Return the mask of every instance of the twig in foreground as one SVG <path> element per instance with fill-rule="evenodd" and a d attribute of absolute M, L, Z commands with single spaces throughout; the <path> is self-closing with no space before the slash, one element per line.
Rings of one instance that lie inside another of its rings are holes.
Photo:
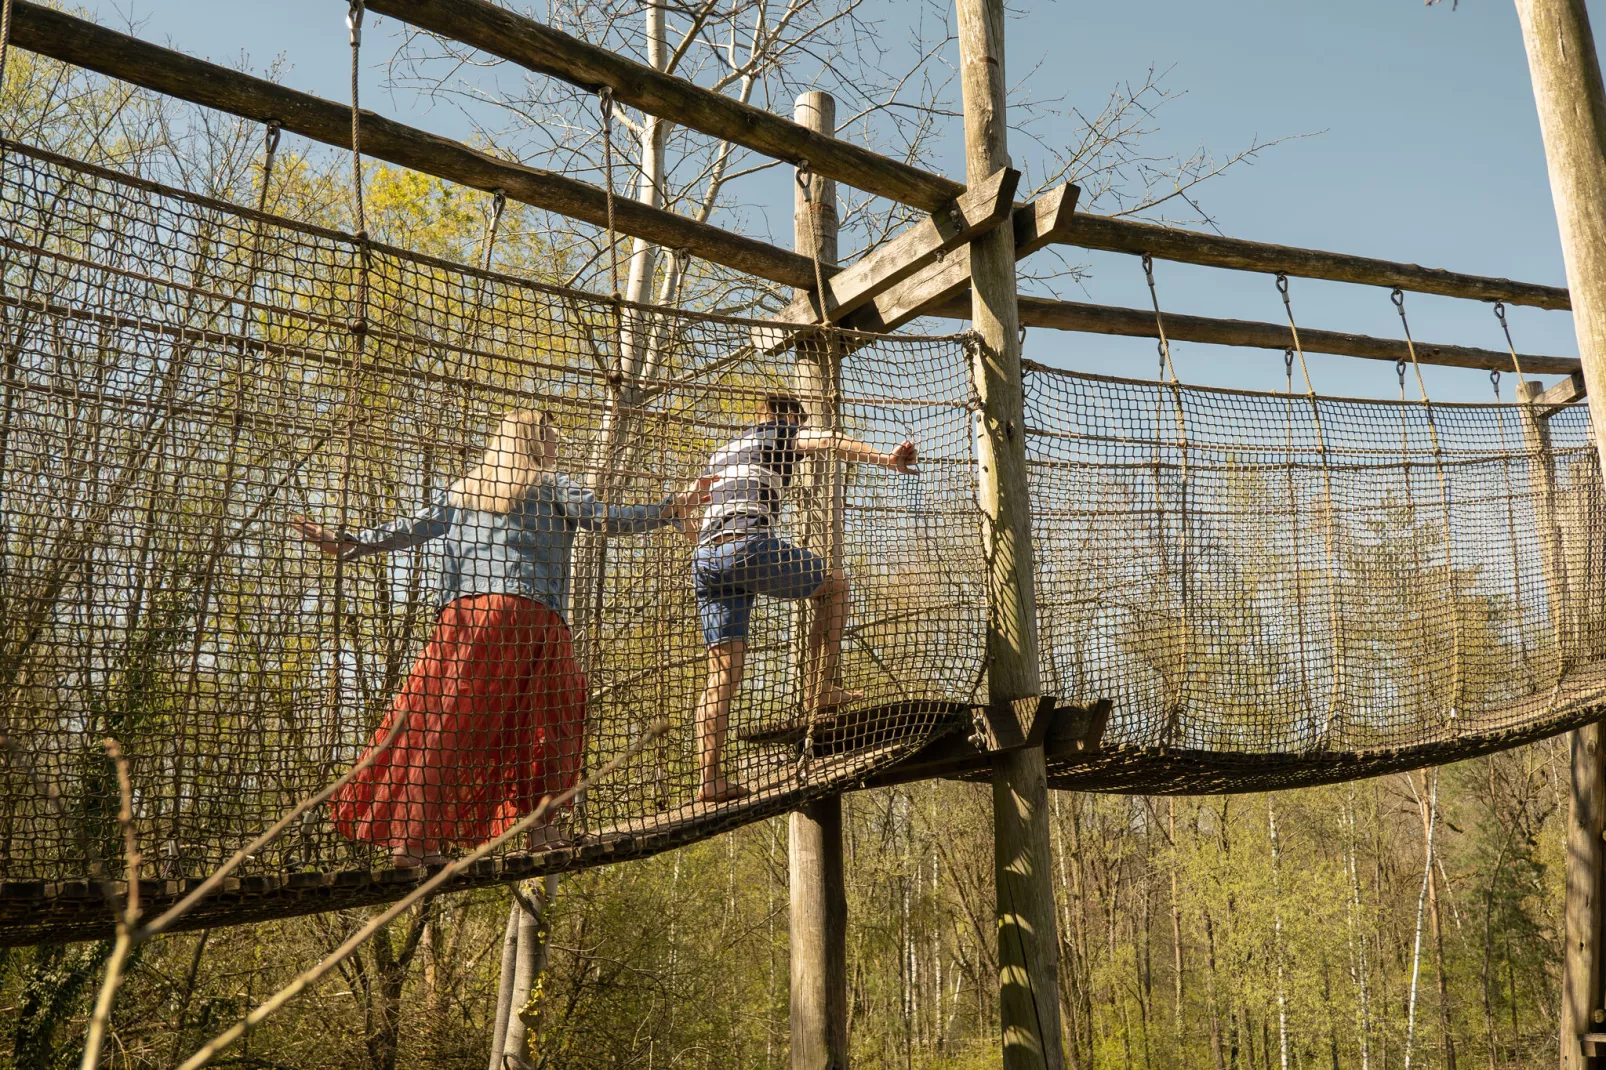
<path fill-rule="evenodd" d="M 594 783 L 608 777 L 667 731 L 668 721 L 658 720 L 638 740 L 587 778 L 580 780 L 556 797 L 546 796 L 535 811 L 467 855 L 452 862 L 386 911 L 372 919 L 323 960 L 299 975 L 237 1023 L 215 1037 L 182 1064 L 179 1070 L 198 1070 L 212 1063 L 216 1056 L 346 959 L 386 924 L 419 900 L 432 894 L 442 885 L 507 841 L 535 826 L 554 807 L 565 803 Z"/>
<path fill-rule="evenodd" d="M 106 967 L 106 974 L 99 990 L 86 1037 L 80 1070 L 97 1070 L 116 995 L 122 981 L 129 954 L 137 945 L 134 938 L 139 916 L 139 891 L 141 858 L 132 813 L 132 792 L 128 764 L 116 739 L 107 738 L 103 745 L 116 770 L 120 803 L 117 818 L 123 839 L 127 893 L 116 915 L 116 940 Z M 110 901 L 115 901 L 116 893 L 109 876 L 102 874 L 103 892 Z"/>

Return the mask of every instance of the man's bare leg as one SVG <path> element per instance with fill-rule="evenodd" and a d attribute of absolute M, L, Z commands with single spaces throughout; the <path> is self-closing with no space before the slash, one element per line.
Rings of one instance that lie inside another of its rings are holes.
<path fill-rule="evenodd" d="M 701 785 L 698 798 L 706 802 L 720 802 L 743 797 L 748 794 L 747 788 L 723 776 L 721 759 L 734 694 L 741 681 L 744 667 L 745 640 L 735 640 L 709 647 L 709 670 L 708 681 L 696 710 L 696 725 Z"/>
<path fill-rule="evenodd" d="M 808 640 L 809 663 L 808 686 L 805 698 L 805 708 L 812 713 L 838 707 L 864 697 L 863 693 L 842 688 L 837 683 L 842 637 L 848 605 L 849 588 L 841 569 L 833 569 L 823 584 L 810 598 L 815 607 Z"/>

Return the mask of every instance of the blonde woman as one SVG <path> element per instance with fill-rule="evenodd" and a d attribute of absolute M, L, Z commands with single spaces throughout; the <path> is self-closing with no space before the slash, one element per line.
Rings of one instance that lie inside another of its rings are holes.
<path fill-rule="evenodd" d="M 679 518 L 679 506 L 673 496 L 655 504 L 622 507 L 600 504 L 588 490 L 556 470 L 558 430 L 543 413 L 528 410 L 505 416 L 481 461 L 421 515 L 342 537 L 302 517 L 290 526 L 324 553 L 352 559 L 442 539 L 445 559 L 440 581 L 441 612 L 434 631 L 369 747 L 371 752 L 401 718 L 406 722 L 390 747 L 333 797 L 335 826 L 347 837 L 391 846 L 396 865 L 438 864 L 447 844 L 476 845 L 490 839 L 576 780 L 582 755 L 587 684 L 574 659 L 566 616 L 571 580 L 570 553 L 576 531 L 600 529 L 619 534 L 645 533 Z M 550 822 L 535 837 L 540 844 L 562 842 Z"/>

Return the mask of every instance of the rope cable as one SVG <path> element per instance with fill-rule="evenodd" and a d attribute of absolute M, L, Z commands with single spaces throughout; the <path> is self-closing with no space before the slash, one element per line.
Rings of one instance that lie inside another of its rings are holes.
<path fill-rule="evenodd" d="M 1143 254 L 1141 261 L 1152 303 L 1158 336 L 1157 346 L 1160 359 L 1160 372 L 1164 385 L 1171 393 L 1176 421 L 1176 445 L 1179 455 L 1179 590 L 1181 609 L 1181 651 L 1176 694 L 1169 704 L 1161 745 L 1170 745 L 1181 720 L 1181 713 L 1191 689 L 1192 659 L 1194 640 L 1192 595 L 1190 579 L 1190 497 L 1191 471 L 1185 412 L 1180 382 L 1176 372 L 1158 300 L 1152 256 Z M 1163 507 L 1160 498 L 1158 449 L 1162 438 L 1156 426 L 1156 509 L 1160 531 L 1164 531 Z M 1162 540 L 1161 555 L 1162 579 L 1165 575 L 1167 557 Z"/>
<path fill-rule="evenodd" d="M 830 321 L 827 308 L 827 295 L 821 260 L 821 238 L 820 229 L 815 218 L 812 185 L 813 174 L 808 159 L 800 159 L 795 172 L 795 180 L 801 191 L 805 206 L 804 213 L 809 230 L 809 249 L 816 282 L 816 299 L 818 307 L 818 322 L 822 325 L 828 325 Z"/>
<path fill-rule="evenodd" d="M 1445 463 L 1433 403 L 1427 391 L 1407 319 L 1403 289 L 1395 287 L 1389 295 L 1400 317 L 1410 363 L 1414 371 L 1429 434 L 1439 492 L 1443 523 L 1443 540 L 1445 579 L 1448 611 L 1452 620 L 1452 679 L 1449 714 L 1451 722 L 1459 716 L 1463 681 L 1463 643 L 1461 614 L 1456 586 L 1451 528 L 1452 516 Z M 1402 429 L 1405 421 L 1404 360 L 1397 367 L 1400 382 L 1402 409 Z M 1409 458 L 1407 449 L 1405 476 L 1409 479 Z M 1409 535 L 1414 548 L 1415 540 L 1413 531 Z"/>
<path fill-rule="evenodd" d="M 1340 540 L 1328 445 L 1319 402 L 1315 392 L 1291 305 L 1290 284 L 1286 273 L 1278 272 L 1273 280 L 1283 302 L 1294 347 L 1285 357 L 1290 394 L 1292 390 L 1292 357 L 1297 356 L 1303 378 L 1322 475 L 1323 506 L 1325 515 L 1324 534 L 1329 590 L 1329 626 L 1332 641 L 1333 683 L 1326 716 L 1317 740 L 1317 747 L 1325 747 L 1342 705 L 1348 681 L 1348 672 L 1341 612 Z"/>

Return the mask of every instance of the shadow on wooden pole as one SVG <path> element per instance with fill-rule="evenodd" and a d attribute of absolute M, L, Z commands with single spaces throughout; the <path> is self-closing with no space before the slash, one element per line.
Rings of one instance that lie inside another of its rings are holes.
<path fill-rule="evenodd" d="M 843 872 L 842 803 L 838 795 L 815 801 L 789 816 L 790 1042 L 792 1070 L 846 1070 L 848 1063 L 845 881 Z M 837 567 L 841 564 L 844 483 L 839 459 L 815 454 L 803 464 L 803 544 Z M 839 421 L 840 347 L 828 338 L 801 345 L 797 351 L 797 388 L 812 427 L 836 431 Z M 823 264 L 836 263 L 839 224 L 835 181 L 808 175 L 808 190 L 795 185 L 795 250 L 806 255 L 813 249 Z M 835 101 L 830 94 L 815 91 L 798 97 L 793 120 L 810 130 L 830 137 L 835 131 Z M 800 686 L 810 661 L 804 640 L 814 605 L 798 602 L 793 624 L 798 641 L 795 657 Z"/>
<path fill-rule="evenodd" d="M 1567 275 L 1580 358 L 1599 450 L 1606 471 L 1606 443 L 1599 431 L 1606 427 L 1606 92 L 1584 0 L 1516 0 L 1527 53 Z M 1602 956 L 1603 829 L 1606 825 L 1606 764 L 1599 723 L 1571 733 L 1571 802 L 1567 841 L 1564 972 L 1560 1035 L 1560 1064 L 1563 1070 L 1581 1070 L 1596 1063 L 1594 1043 L 1583 1038 L 1600 1027 L 1593 1021 L 1602 1008 Z"/>
<path fill-rule="evenodd" d="M 980 407 L 976 439 L 984 540 L 988 561 L 988 697 L 993 710 L 1018 709 L 1040 696 L 1030 507 L 1025 458 L 1025 426 L 1013 234 L 1001 227 L 971 242 L 972 322 L 979 340 L 973 348 L 972 377 Z M 1005 1070 L 1058 1070 L 1063 1066 L 1057 969 L 1058 949 L 1051 877 L 1045 760 L 1041 742 L 994 754 L 993 771 L 998 950 L 1003 1056 Z M 1002 0 L 957 0 L 968 179 L 973 184 L 1008 165 L 1004 33 L 1005 15 Z"/>

